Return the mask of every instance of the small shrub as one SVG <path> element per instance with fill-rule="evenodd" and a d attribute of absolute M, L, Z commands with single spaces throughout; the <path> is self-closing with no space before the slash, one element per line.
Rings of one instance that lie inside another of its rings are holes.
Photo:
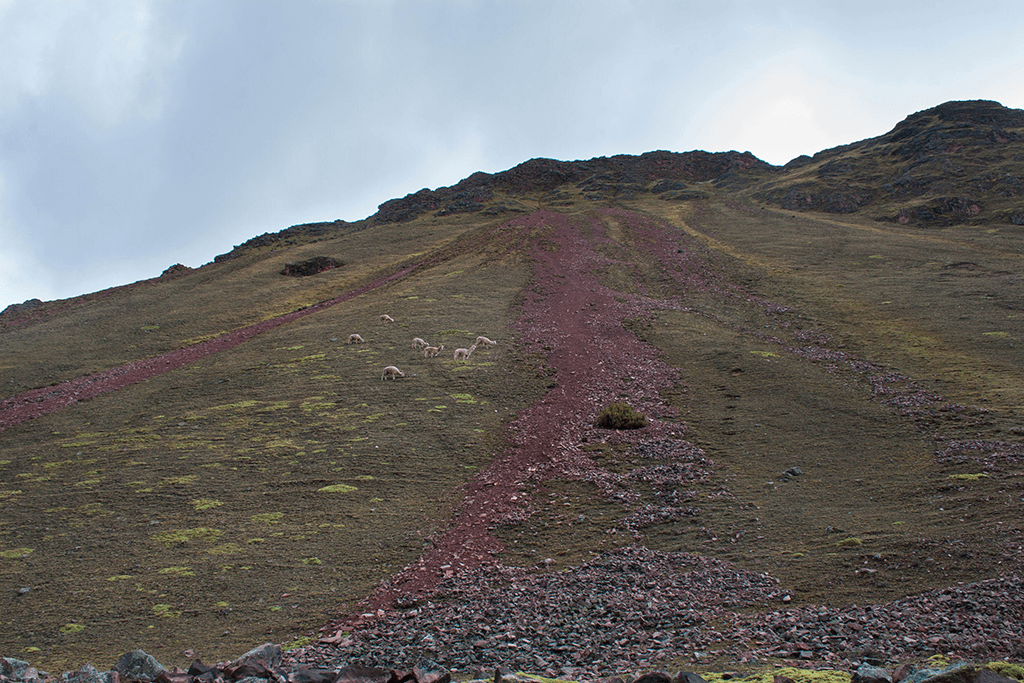
<path fill-rule="evenodd" d="M 638 429 L 647 426 L 648 422 L 646 416 L 637 412 L 627 404 L 620 401 L 609 405 L 602 410 L 597 419 L 597 425 L 604 428 L 613 429 Z"/>

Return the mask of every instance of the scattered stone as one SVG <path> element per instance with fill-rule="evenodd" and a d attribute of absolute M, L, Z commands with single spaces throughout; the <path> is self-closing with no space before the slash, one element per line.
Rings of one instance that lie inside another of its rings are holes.
<path fill-rule="evenodd" d="M 351 664 L 340 669 L 337 673 L 334 683 L 397 683 L 398 678 L 393 671 L 390 671 L 360 664 Z"/>
<path fill-rule="evenodd" d="M 661 672 L 652 672 L 643 675 L 634 680 L 633 683 L 673 683 L 673 679 L 666 674 Z"/>
<path fill-rule="evenodd" d="M 93 665 L 86 663 L 80 670 L 72 672 L 64 672 L 58 679 L 58 683 L 118 683 L 118 674 L 112 671 L 104 672 L 99 672 Z"/>
<path fill-rule="evenodd" d="M 166 673 L 167 669 L 151 655 L 147 654 L 144 650 L 137 649 L 120 656 L 113 669 L 126 678 L 136 679 L 145 683 L 156 680 L 160 674 Z"/>
<path fill-rule="evenodd" d="M 40 676 L 39 672 L 26 661 L 10 658 L 0 658 L 0 675 L 9 680 L 24 681 L 35 681 L 39 680 Z M 44 673 L 41 677 L 48 678 L 48 675 Z"/>
<path fill-rule="evenodd" d="M 428 659 L 422 659 L 414 667 L 412 673 L 416 683 L 450 683 L 451 679 L 451 674 L 445 669 L 432 660 Z"/>
<path fill-rule="evenodd" d="M 885 669 L 865 663 L 860 666 L 852 678 L 850 683 L 893 683 L 891 674 Z"/>

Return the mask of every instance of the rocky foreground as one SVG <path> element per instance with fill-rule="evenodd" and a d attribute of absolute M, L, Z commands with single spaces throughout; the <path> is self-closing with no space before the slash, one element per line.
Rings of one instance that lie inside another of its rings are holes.
<path fill-rule="evenodd" d="M 422 602 L 411 595 L 396 600 L 395 609 L 363 614 L 352 623 L 327 629 L 318 642 L 284 653 L 279 645 L 266 644 L 231 662 L 209 666 L 196 659 L 188 670 L 167 669 L 140 649 L 122 656 L 111 671 L 102 672 L 90 665 L 54 677 L 16 659 L 0 659 L 0 680 L 39 683 L 135 683 L 448 683 L 451 679 L 536 680 L 508 675 L 514 671 L 535 671 L 547 678 L 644 683 L 702 683 L 697 674 L 617 677 L 620 672 L 659 670 L 684 660 L 706 669 L 712 662 L 755 672 L 786 665 L 851 673 L 854 683 L 1010 683 L 1024 680 L 1024 667 L 1005 663 L 1024 659 L 1024 577 L 1010 576 L 932 591 L 881 605 L 838 608 L 803 606 L 788 608 L 789 596 L 770 575 L 748 572 L 720 560 L 684 553 L 662 553 L 634 546 L 607 553 L 582 566 L 549 574 L 495 566 L 448 578 Z M 880 667 L 937 657 L 962 660 L 951 668 L 936 670 L 902 664 L 891 674 Z M 997 660 L 984 669 L 964 662 Z M 764 612 L 764 604 L 779 603 L 779 610 Z"/>
<path fill-rule="evenodd" d="M 101 672 L 88 664 L 78 671 L 64 673 L 55 679 L 45 672 L 39 672 L 27 663 L 16 659 L 0 658 L 0 681 L 35 683 L 236 683 L 451 683 L 453 674 L 430 659 L 421 660 L 408 670 L 378 668 L 360 663 L 324 668 L 285 662 L 281 646 L 268 643 L 247 653 L 235 661 L 209 666 L 196 659 L 187 671 L 177 668 L 168 670 L 142 649 L 123 654 L 112 670 Z M 834 671 L 821 672 L 832 681 L 837 677 L 852 683 L 1020 683 L 1024 667 L 995 661 L 983 666 L 961 661 L 941 668 L 920 667 L 907 663 L 891 671 L 864 661 L 851 676 Z M 624 677 L 590 678 L 604 683 L 708 683 L 700 674 L 681 671 L 673 676 L 658 670 L 648 673 Z M 479 667 L 469 672 L 473 683 L 533 683 L 552 680 L 499 667 L 487 673 Z M 796 683 L 792 676 L 803 678 L 814 673 L 782 668 L 778 673 L 760 673 L 745 677 L 751 681 L 779 683 Z M 742 674 L 724 674 L 713 677 L 724 680 L 745 678 Z"/>

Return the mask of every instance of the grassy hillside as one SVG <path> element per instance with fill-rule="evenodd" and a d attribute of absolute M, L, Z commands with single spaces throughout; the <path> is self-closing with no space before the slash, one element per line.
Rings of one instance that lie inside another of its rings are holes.
<path fill-rule="evenodd" d="M 0 328 L 4 397 L 160 354 L 335 297 L 416 263 L 411 274 L 185 367 L 0 431 L 0 583 L 10 589 L 0 620 L 1 652 L 52 669 L 111 665 L 119 653 L 141 646 L 167 664 L 187 664 L 186 648 L 208 661 L 233 657 L 260 641 L 290 642 L 349 610 L 381 581 L 417 559 L 451 517 L 466 482 L 513 442 L 504 426 L 566 379 L 556 373 L 567 341 L 541 329 L 528 341 L 516 337 L 530 304 L 556 300 L 538 282 L 534 246 L 550 256 L 554 275 L 587 282 L 579 308 L 551 311 L 556 318 L 600 314 L 597 295 L 642 303 L 643 313 L 622 321 L 616 333 L 651 344 L 677 375 L 656 399 L 716 466 L 690 490 L 698 515 L 630 527 L 640 508 L 667 504 L 651 482 L 620 477 L 630 494 L 609 498 L 589 479 L 536 480 L 523 494 L 520 519 L 496 529 L 506 564 L 529 566 L 553 557 L 552 571 L 584 561 L 600 549 L 635 543 L 660 550 L 706 553 L 779 578 L 799 604 L 863 604 L 1021 570 L 1024 368 L 1024 228 L 1004 219 L 1010 199 L 980 199 L 986 211 L 958 222 L 881 220 L 897 207 L 878 199 L 878 176 L 863 173 L 873 201 L 847 213 L 780 208 L 776 190 L 796 187 L 837 158 L 860 154 L 873 169 L 895 162 L 865 143 L 779 171 L 738 156 L 645 156 L 636 169 L 619 157 L 585 167 L 543 163 L 397 201 L 369 220 L 267 236 L 197 270 L 40 307 Z M 609 475 L 633 472 L 648 457 L 622 440 L 589 438 L 558 444 Z M 605 262 L 593 268 L 551 237 L 554 224 L 575 226 Z M 284 265 L 315 256 L 336 257 L 345 266 L 302 279 L 279 274 Z M 481 334 L 499 341 L 460 364 L 449 353 Z M 446 347 L 435 360 L 410 347 L 414 336 Z M 385 365 L 398 365 L 407 376 L 382 382 Z M 901 125 L 952 124 L 932 114 Z M 531 224 L 509 221 L 548 210 Z M 350 333 L 362 334 L 366 344 L 346 344 Z M 623 401 L 647 395 L 637 386 Z"/>

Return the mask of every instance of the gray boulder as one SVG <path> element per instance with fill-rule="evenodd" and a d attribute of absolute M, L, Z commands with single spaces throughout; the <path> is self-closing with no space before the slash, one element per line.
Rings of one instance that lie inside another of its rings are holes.
<path fill-rule="evenodd" d="M 113 669 L 123 676 L 140 680 L 146 682 L 154 681 L 162 673 L 166 673 L 167 669 L 151 655 L 147 654 L 144 650 L 138 649 L 122 654 L 118 659 Z"/>

